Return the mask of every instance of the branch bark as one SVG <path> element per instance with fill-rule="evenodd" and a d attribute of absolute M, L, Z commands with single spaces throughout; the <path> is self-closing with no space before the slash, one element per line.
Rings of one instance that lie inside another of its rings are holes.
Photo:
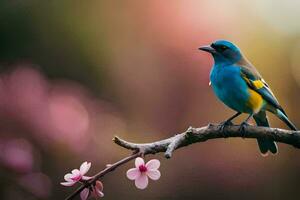
<path fill-rule="evenodd" d="M 267 138 L 277 142 L 279 142 L 294 146 L 296 148 L 300 148 L 300 131 L 285 130 L 283 129 L 265 127 L 247 126 L 241 133 L 240 126 L 234 125 L 226 126 L 222 131 L 220 125 L 210 124 L 204 127 L 199 128 L 195 128 L 189 127 L 185 132 L 181 133 L 169 138 L 162 140 L 150 143 L 136 143 L 128 142 L 116 136 L 113 141 L 120 146 L 130 150 L 133 150 L 141 152 L 145 155 L 148 154 L 155 154 L 160 152 L 164 152 L 166 158 L 171 158 L 173 152 L 177 149 L 194 143 L 203 142 L 212 139 L 233 137 L 252 138 Z"/>

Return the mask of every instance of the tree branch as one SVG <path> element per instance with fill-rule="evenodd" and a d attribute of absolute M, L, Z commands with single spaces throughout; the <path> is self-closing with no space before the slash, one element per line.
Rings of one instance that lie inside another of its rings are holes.
<path fill-rule="evenodd" d="M 185 132 L 181 133 L 167 139 L 162 140 L 150 143 L 140 143 L 142 144 L 128 142 L 116 136 L 114 139 L 115 143 L 127 149 L 142 152 L 144 155 L 149 154 L 155 154 L 161 152 L 165 152 L 165 158 L 171 158 L 173 151 L 177 149 L 191 144 L 200 142 L 204 142 L 210 139 L 224 138 L 231 137 L 254 138 L 267 138 L 277 142 L 279 142 L 291 145 L 297 148 L 300 148 L 300 131 L 285 130 L 276 128 L 249 126 L 245 127 L 245 129 L 241 133 L 240 126 L 235 125 L 227 126 L 222 130 L 219 125 L 208 124 L 210 125 L 203 127 L 199 128 L 195 128 L 189 127 Z"/>
<path fill-rule="evenodd" d="M 221 125 L 210 124 L 204 127 L 199 128 L 195 128 L 189 127 L 185 132 L 178 134 L 166 139 L 150 143 L 136 143 L 128 142 L 116 136 L 113 139 L 114 142 L 120 146 L 133 151 L 135 153 L 113 164 L 107 166 L 106 168 L 95 175 L 91 179 L 87 181 L 74 192 L 65 199 L 70 200 L 80 193 L 84 188 L 88 188 L 95 184 L 95 182 L 101 178 L 108 173 L 114 170 L 118 167 L 140 156 L 150 154 L 155 154 L 160 152 L 164 152 L 166 158 L 171 158 L 172 154 L 175 150 L 180 148 L 194 143 L 203 142 L 212 139 L 232 137 L 253 138 L 267 138 L 279 142 L 291 145 L 297 148 L 300 148 L 300 131 L 285 130 L 276 128 L 263 127 L 251 126 L 247 126 L 241 133 L 240 126 L 235 125 L 227 126 L 222 130 Z"/>

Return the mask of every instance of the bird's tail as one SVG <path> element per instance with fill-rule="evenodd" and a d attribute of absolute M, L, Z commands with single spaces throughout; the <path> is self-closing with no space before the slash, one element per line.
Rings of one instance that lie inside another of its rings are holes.
<path fill-rule="evenodd" d="M 276 112 L 275 114 L 289 127 L 289 128 L 296 131 L 297 130 L 298 130 L 294 124 L 289 120 L 287 116 L 284 112 L 285 111 L 279 110 L 281 109 L 276 109 L 277 114 Z"/>
<path fill-rule="evenodd" d="M 261 152 L 263 156 L 266 156 L 268 154 L 268 150 L 269 151 L 274 154 L 278 153 L 278 149 L 277 145 L 273 140 L 267 139 L 257 139 L 258 145 Z M 256 123 L 259 126 L 269 127 L 269 123 L 267 118 L 266 113 L 265 111 L 260 111 L 260 112 L 256 114 L 253 116 Z"/>

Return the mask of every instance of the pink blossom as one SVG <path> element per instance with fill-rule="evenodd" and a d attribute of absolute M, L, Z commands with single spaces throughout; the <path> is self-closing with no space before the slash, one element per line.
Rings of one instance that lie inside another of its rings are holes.
<path fill-rule="evenodd" d="M 80 194 L 81 200 L 86 200 L 89 196 L 89 195 L 91 191 L 91 195 L 96 199 L 99 197 L 100 198 L 104 196 L 103 189 L 103 185 L 101 181 L 96 181 L 95 185 L 90 188 L 92 189 L 86 188 L 83 190 L 82 190 Z"/>
<path fill-rule="evenodd" d="M 85 162 L 83 163 L 82 163 L 79 170 L 77 169 L 72 170 L 72 172 L 65 175 L 64 178 L 66 182 L 61 182 L 61 185 L 66 186 L 72 186 L 76 183 L 82 180 L 88 180 L 92 177 L 84 176 L 87 173 L 91 166 L 91 163 Z"/>
<path fill-rule="evenodd" d="M 158 169 L 160 166 L 160 161 L 156 159 L 153 159 L 149 161 L 145 164 L 143 159 L 141 157 L 137 157 L 135 161 L 135 168 L 130 169 L 127 171 L 127 175 L 128 179 L 133 180 L 135 180 L 135 186 L 140 189 L 144 189 L 147 187 L 148 183 L 148 177 L 153 180 L 157 180 L 159 179 L 161 175 L 160 171 L 158 171 Z"/>

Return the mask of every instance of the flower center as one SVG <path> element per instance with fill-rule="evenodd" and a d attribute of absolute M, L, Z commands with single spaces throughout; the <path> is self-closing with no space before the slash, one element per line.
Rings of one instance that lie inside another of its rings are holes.
<path fill-rule="evenodd" d="M 140 172 L 146 172 L 147 171 L 147 167 L 144 165 L 140 165 L 139 168 Z"/>
<path fill-rule="evenodd" d="M 70 178 L 74 181 L 80 181 L 82 177 L 81 175 L 78 175 L 72 178 Z"/>

